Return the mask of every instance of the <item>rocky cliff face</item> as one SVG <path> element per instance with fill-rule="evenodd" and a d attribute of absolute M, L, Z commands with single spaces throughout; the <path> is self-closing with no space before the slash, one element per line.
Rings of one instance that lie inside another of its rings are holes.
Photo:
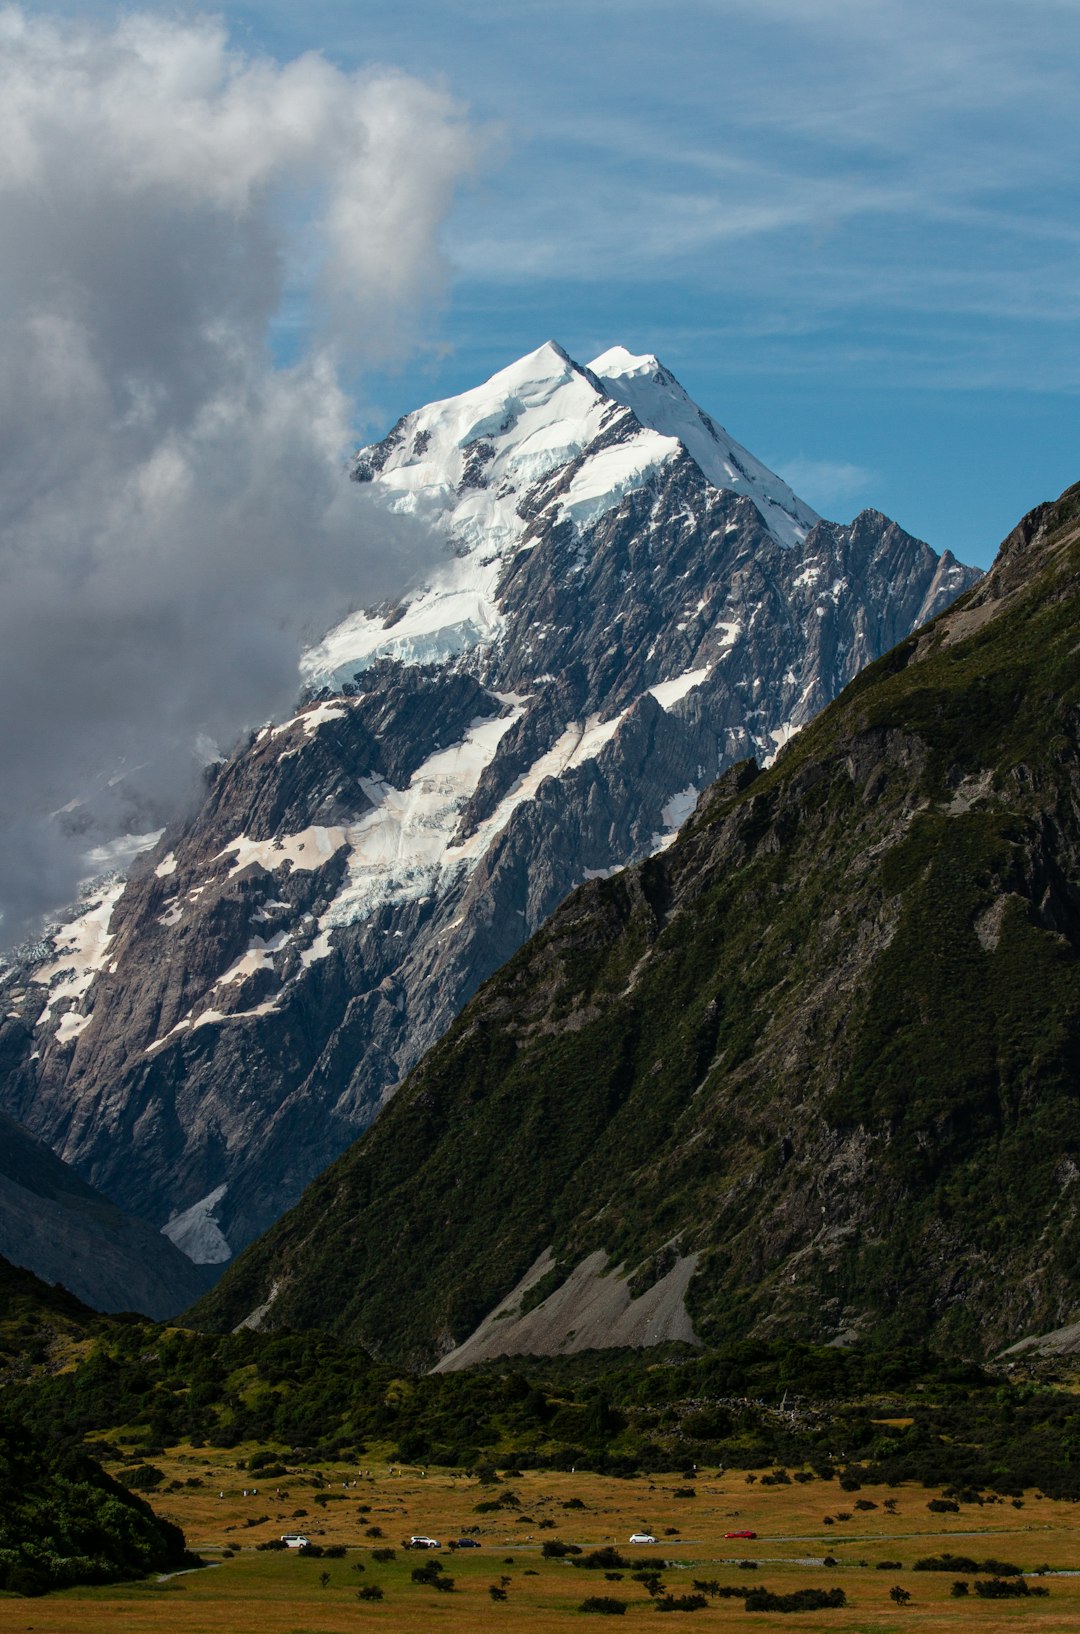
<path fill-rule="evenodd" d="M 744 1334 L 840 1343 L 858 1336 L 978 1354 L 1075 1321 L 1080 1310 L 1080 648 L 1080 486 L 1025 520 L 1005 543 L 993 572 L 955 606 L 860 675 L 766 772 L 750 761 L 729 770 L 705 796 L 673 845 L 632 869 L 582 886 L 474 999 L 376 1123 L 236 1265 L 193 1315 L 202 1322 L 329 1327 L 396 1360 L 452 1367 L 493 1355 L 695 1336 L 716 1344 Z"/>
<path fill-rule="evenodd" d="M 376 1113 L 477 987 L 537 929 L 573 886 L 665 849 L 717 773 L 752 754 L 767 759 L 867 663 L 951 600 L 977 576 L 870 511 L 845 527 L 823 521 L 692 404 L 665 369 L 616 349 L 585 369 L 549 345 L 464 396 L 418 410 L 358 457 L 353 475 L 446 536 L 446 567 L 400 606 L 353 615 L 306 658 L 308 701 L 292 721 L 263 729 L 218 769 L 201 810 L 119 880 L 104 882 L 42 964 L 9 974 L 0 1043 L 7 1064 L 1 1102 L 118 1201 L 156 1222 L 197 1261 L 219 1264 L 279 1216 Z"/>

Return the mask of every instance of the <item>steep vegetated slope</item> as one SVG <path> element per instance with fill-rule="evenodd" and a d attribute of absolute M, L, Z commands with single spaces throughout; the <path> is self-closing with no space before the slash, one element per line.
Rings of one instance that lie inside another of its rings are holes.
<path fill-rule="evenodd" d="M 975 1354 L 1074 1318 L 1080 1305 L 1080 713 L 1080 486 L 1032 513 L 1005 542 L 992 573 L 957 604 L 863 673 L 766 771 L 744 762 L 717 781 L 671 848 L 614 877 L 584 884 L 470 1004 L 375 1125 L 235 1267 L 193 1314 L 208 1325 L 320 1326 L 364 1342 L 378 1355 L 451 1366 L 501 1352 L 560 1350 L 597 1342 L 596 1305 L 614 1342 L 646 1344 L 692 1332 L 709 1344 L 748 1334 L 817 1340 L 927 1338 Z"/>
<path fill-rule="evenodd" d="M 292 721 L 265 728 L 217 771 L 202 809 L 121 880 L 102 884 L 44 962 L 9 974 L 0 1006 L 0 1103 L 122 1205 L 158 1224 L 196 1261 L 219 1264 L 273 1221 L 362 1129 L 479 985 L 535 931 L 574 885 L 665 847 L 714 777 L 735 760 L 771 754 L 864 666 L 977 577 L 870 510 L 845 527 L 825 522 L 697 408 L 658 362 L 614 349 L 585 369 L 549 344 L 462 396 L 418 410 L 358 457 L 353 475 L 392 507 L 424 517 L 446 540 L 445 566 L 401 605 L 353 615 L 307 657 L 310 700 Z"/>

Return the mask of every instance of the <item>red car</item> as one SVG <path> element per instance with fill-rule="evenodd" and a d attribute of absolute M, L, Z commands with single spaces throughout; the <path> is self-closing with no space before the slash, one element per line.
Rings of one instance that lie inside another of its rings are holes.
<path fill-rule="evenodd" d="M 727 1532 L 724 1535 L 726 1539 L 756 1539 L 757 1533 L 752 1530 L 739 1530 Z"/>

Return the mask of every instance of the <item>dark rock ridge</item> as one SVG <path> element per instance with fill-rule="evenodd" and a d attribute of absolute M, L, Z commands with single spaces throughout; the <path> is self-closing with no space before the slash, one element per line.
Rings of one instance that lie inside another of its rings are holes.
<path fill-rule="evenodd" d="M 105 1312 L 138 1311 L 159 1320 L 174 1316 L 206 1289 L 211 1278 L 151 1226 L 124 1213 L 53 1154 L 47 1146 L 9 1118 L 0 1113 L 0 1256 L 50 1283 L 60 1282 L 84 1304 Z"/>
<path fill-rule="evenodd" d="M 271 1223 L 365 1126 L 476 989 L 536 930 L 574 885 L 664 848 L 715 775 L 751 754 L 767 758 L 868 662 L 959 594 L 977 575 L 870 510 L 846 527 L 822 521 L 694 407 L 656 362 L 610 353 L 585 370 L 550 345 L 463 397 L 417 411 L 358 459 L 355 473 L 396 505 L 427 513 L 448 537 L 447 568 L 402 606 L 351 618 L 308 658 L 309 700 L 293 721 L 260 731 L 217 771 L 202 808 L 120 881 L 92 891 L 45 961 L 9 973 L 0 1008 L 0 1103 L 126 1207 L 161 1226 L 197 1260 L 218 1264 Z"/>
<path fill-rule="evenodd" d="M 475 998 L 371 1128 L 233 1268 L 192 1314 L 197 1323 L 329 1328 L 395 1361 L 447 1365 L 508 1351 L 573 1349 L 575 1315 L 603 1296 L 619 1322 L 650 1291 L 683 1275 L 687 1317 L 702 1342 L 782 1334 L 817 1342 L 934 1340 L 941 1348 L 982 1355 L 1080 1317 L 1080 486 L 1024 519 L 982 584 L 859 676 L 766 772 L 748 761 L 720 777 L 671 848 L 612 878 L 582 885 Z"/>

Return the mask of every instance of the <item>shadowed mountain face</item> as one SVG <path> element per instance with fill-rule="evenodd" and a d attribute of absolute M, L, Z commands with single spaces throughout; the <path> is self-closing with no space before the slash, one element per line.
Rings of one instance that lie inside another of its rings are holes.
<path fill-rule="evenodd" d="M 502 1352 L 567 1350 L 599 1342 L 588 1314 L 602 1308 L 613 1343 L 784 1334 L 804 1340 L 928 1338 L 973 1353 L 1075 1320 L 1080 1303 L 1080 487 L 1032 513 L 1005 542 L 992 573 L 948 611 L 864 672 L 765 772 L 745 762 L 717 781 L 671 848 L 612 878 L 583 885 L 474 999 L 369 1132 L 310 1188 L 297 1208 L 245 1253 L 193 1315 L 204 1323 L 329 1327 L 392 1359 L 452 1366 Z"/>
<path fill-rule="evenodd" d="M 463 396 L 419 410 L 357 458 L 354 473 L 392 507 L 425 517 L 448 541 L 444 569 L 400 606 L 353 615 L 305 659 L 310 700 L 292 721 L 262 730 L 218 770 L 201 809 L 123 879 L 103 883 L 37 966 L 9 973 L 0 1007 L 0 1103 L 125 1206 L 158 1224 L 195 1260 L 220 1265 L 297 1200 L 306 1184 L 363 1129 L 477 988 L 537 929 L 574 886 L 665 848 L 717 773 L 752 754 L 767 759 L 867 663 L 952 599 L 978 576 L 871 511 L 844 527 L 823 521 L 691 402 L 658 362 L 615 349 L 584 369 L 550 344 Z"/>
<path fill-rule="evenodd" d="M 124 1213 L 75 1174 L 41 1142 L 0 1113 L 0 1256 L 50 1283 L 59 1282 L 88 1306 L 104 1312 L 138 1311 L 159 1320 L 175 1315 L 208 1286 L 209 1277 L 151 1226 Z"/>

